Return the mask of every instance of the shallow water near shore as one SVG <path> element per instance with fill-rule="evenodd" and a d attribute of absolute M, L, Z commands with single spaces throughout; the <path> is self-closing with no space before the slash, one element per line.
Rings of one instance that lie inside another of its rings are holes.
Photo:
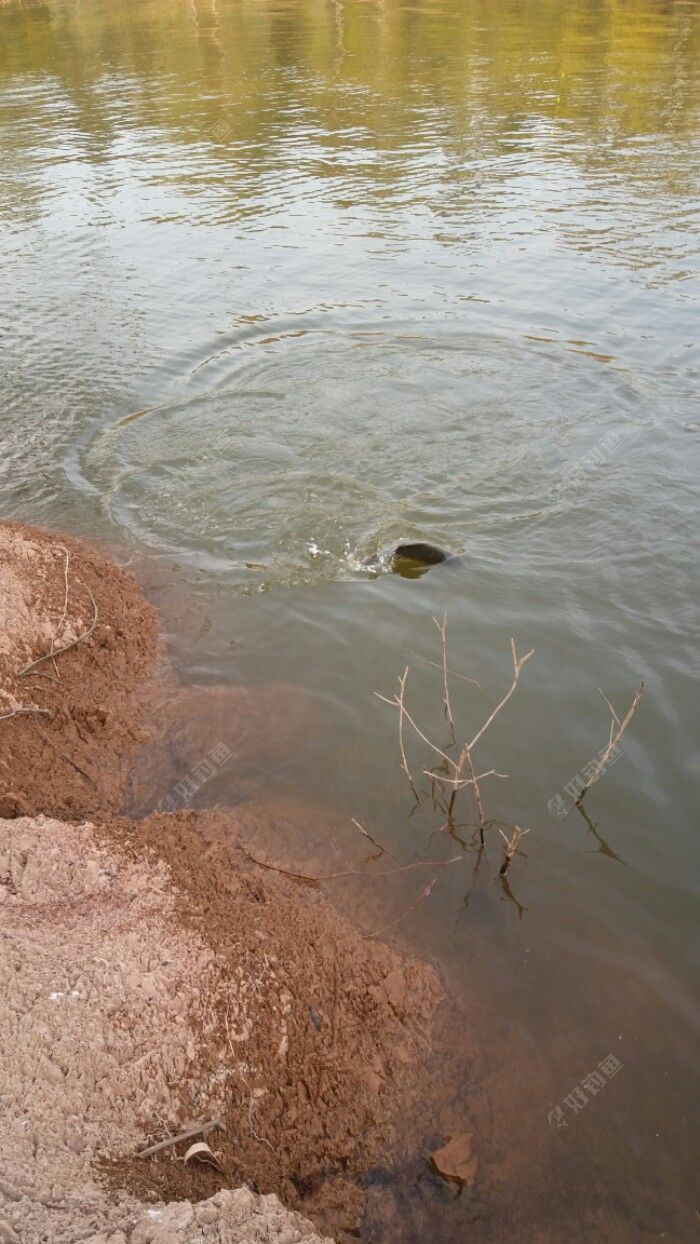
<path fill-rule="evenodd" d="M 479 1054 L 472 1105 L 480 1139 L 483 1183 L 454 1201 L 412 1173 L 378 1199 L 367 1238 L 375 1240 L 691 1240 L 698 1225 L 691 1152 L 698 1125 L 691 1093 L 700 1025 L 694 979 L 699 907 L 696 795 L 698 437 L 697 248 L 700 7 L 694 3 L 519 3 L 448 0 L 353 2 L 311 0 L 0 4 L 0 513 L 102 540 L 132 566 L 162 616 L 180 678 L 190 684 L 298 685 L 307 707 L 299 750 L 220 773 L 193 796 L 199 804 L 254 798 L 278 826 L 277 860 L 327 862 L 355 848 L 354 817 L 402 861 L 463 855 L 403 920 L 432 871 L 337 891 L 358 919 L 441 963 L 452 991 L 467 1001 Z M 442 748 L 448 741 L 441 698 L 440 649 L 433 618 L 448 613 L 451 668 L 481 685 L 452 681 L 457 730 L 474 732 L 511 682 L 510 637 L 534 652 L 516 693 L 479 748 L 479 766 L 510 775 L 483 787 L 488 816 L 531 828 L 503 886 L 498 878 L 502 842 L 494 825 L 483 857 L 475 847 L 466 792 L 457 843 L 428 804 L 416 810 L 399 762 L 395 714 L 371 693 L 390 695 L 407 663 L 410 710 Z M 458 567 L 435 567 L 418 580 L 365 574 L 361 560 L 399 539 L 428 540 L 463 555 Z M 577 813 L 565 788 L 607 743 L 609 717 L 598 687 L 623 711 L 643 678 L 646 693 L 614 763 Z M 598 1069 L 583 1097 L 565 1100 Z"/>

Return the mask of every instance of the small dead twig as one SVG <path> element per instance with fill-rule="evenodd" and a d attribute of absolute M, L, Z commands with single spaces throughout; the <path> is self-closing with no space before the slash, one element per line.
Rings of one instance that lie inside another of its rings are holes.
<path fill-rule="evenodd" d="M 199 1136 L 206 1135 L 215 1130 L 226 1131 L 225 1126 L 217 1117 L 193 1126 L 174 1136 L 147 1147 L 137 1153 L 138 1157 L 145 1158 L 181 1142 Z"/>
<path fill-rule="evenodd" d="M 74 640 L 37 658 L 24 667 L 17 675 L 18 679 L 24 677 L 46 660 L 52 660 L 70 650 L 86 640 L 93 634 L 98 622 L 98 608 L 93 594 L 87 583 L 82 583 L 90 597 L 93 608 L 93 619 L 88 629 Z"/>
<path fill-rule="evenodd" d="M 443 700 L 446 718 L 449 723 L 453 742 L 456 743 L 455 727 L 449 690 L 447 658 L 447 614 L 445 613 L 440 621 L 433 616 L 433 621 L 438 629 L 441 639 L 443 684 Z"/>
<path fill-rule="evenodd" d="M 510 639 L 513 664 L 513 679 L 510 687 L 481 727 L 470 741 L 464 745 L 455 766 L 455 779 L 460 780 L 466 763 L 471 774 L 470 783 L 474 785 L 475 796 L 478 808 L 480 829 L 483 837 L 483 829 L 485 821 L 483 807 L 478 779 L 474 771 L 472 757 L 473 750 L 495 718 L 512 696 L 518 684 L 522 668 L 534 653 L 534 648 L 522 657 L 518 657 L 514 638 Z M 455 786 L 448 807 L 448 813 L 452 814 L 459 787 Z"/>
<path fill-rule="evenodd" d="M 406 775 L 412 792 L 417 803 L 420 803 L 420 798 L 413 779 L 408 763 L 405 750 L 403 727 L 404 716 L 411 720 L 406 710 L 404 701 L 406 680 L 410 669 L 407 665 L 403 674 L 399 678 L 399 693 L 395 695 L 393 699 L 389 700 L 375 692 L 376 696 L 399 709 L 399 743 L 402 767 Z M 415 723 L 411 723 L 416 728 Z"/>
<path fill-rule="evenodd" d="M 509 840 L 503 830 L 499 829 L 505 843 L 504 858 L 499 871 L 501 877 L 505 876 L 519 843 L 523 836 L 529 833 L 529 829 L 523 829 L 516 825 L 513 834 Z"/>
<path fill-rule="evenodd" d="M 99 789 L 95 779 L 58 747 L 51 737 L 38 727 L 39 733 L 61 758 L 79 773 L 92 785 L 95 790 Z"/>
<path fill-rule="evenodd" d="M 429 883 L 421 889 L 408 908 L 401 912 L 396 918 L 372 933 L 365 934 L 368 938 L 373 939 L 381 936 L 389 929 L 393 927 L 411 914 L 418 906 L 422 902 L 428 898 L 446 867 L 460 861 L 463 857 L 459 855 L 445 861 L 439 866 L 439 870 Z"/>
<path fill-rule="evenodd" d="M 47 709 L 35 706 L 20 706 L 7 713 L 0 714 L 0 721 L 10 719 L 22 715 L 26 715 L 37 714 L 52 717 L 53 715 L 51 711 Z"/>
<path fill-rule="evenodd" d="M 485 817 L 479 782 L 481 777 L 485 777 L 495 773 L 495 770 L 488 771 L 477 777 L 472 760 L 471 749 L 467 754 L 467 759 L 470 775 L 470 779 L 474 788 L 474 792 L 479 818 L 479 829 L 481 846 L 485 843 L 484 832 Z M 451 802 L 452 803 L 456 794 L 455 789 Z"/>
<path fill-rule="evenodd" d="M 375 846 L 376 846 L 381 853 L 386 854 L 392 859 L 396 859 L 392 852 L 373 837 L 357 819 L 351 817 L 351 823 Z"/>
<path fill-rule="evenodd" d="M 644 683 L 642 681 L 622 722 L 607 697 L 600 688 L 600 693 L 609 708 L 612 718 L 608 745 L 599 760 L 592 775 L 577 797 L 576 804 L 580 805 L 586 793 L 594 783 L 598 781 L 605 769 L 607 762 L 635 713 L 644 691 Z"/>
<path fill-rule="evenodd" d="M 443 670 L 443 664 L 431 660 L 416 652 L 412 649 L 408 649 L 409 653 L 418 660 L 427 665 L 439 670 Z M 476 680 L 468 677 L 458 672 L 448 668 L 447 672 L 450 678 L 455 678 L 469 683 L 481 690 L 481 684 Z"/>
<path fill-rule="evenodd" d="M 364 870 L 349 870 L 333 873 L 313 875 L 296 872 L 260 859 L 239 843 L 238 847 L 246 857 L 258 866 L 284 875 L 294 879 L 314 883 L 352 877 L 364 877 L 368 879 L 373 879 L 391 876 L 421 867 L 430 866 L 434 861 L 424 860 L 416 861 L 391 869 L 375 872 L 368 872 Z M 455 857 L 450 863 L 461 857 Z"/>
<path fill-rule="evenodd" d="M 523 657 L 518 658 L 514 638 L 510 640 L 514 671 L 512 684 L 507 693 L 496 706 L 482 727 L 472 739 L 468 746 L 470 751 L 473 750 L 497 715 L 509 700 L 517 687 L 522 669 L 526 663 L 534 654 L 534 649 L 529 650 Z"/>
<path fill-rule="evenodd" d="M 432 742 L 421 730 L 406 708 L 403 697 L 403 690 L 408 670 L 407 666 L 404 675 L 399 680 L 401 688 L 401 694 L 395 696 L 391 699 L 375 691 L 374 695 L 383 702 L 399 709 L 400 721 L 404 716 L 420 739 L 454 769 L 455 764 L 454 760 Z M 411 779 L 412 788 L 416 791 Z"/>
<path fill-rule="evenodd" d="M 463 744 L 456 760 L 432 741 L 417 724 L 405 704 L 405 690 L 409 669 L 408 665 L 399 679 L 399 690 L 391 699 L 375 691 L 376 698 L 399 710 L 399 741 L 402 765 L 417 803 L 421 802 L 406 756 L 403 725 L 405 718 L 419 739 L 439 757 L 446 769 L 446 774 L 435 773 L 435 768 L 421 771 L 430 778 L 432 797 L 436 801 L 436 785 L 452 787 L 446 806 L 438 799 L 438 804 L 451 821 L 457 797 L 460 790 L 467 786 L 473 786 L 479 822 L 480 837 L 483 845 L 486 820 L 480 786 L 480 781 L 489 776 L 506 777 L 493 769 L 477 774 L 473 761 L 473 751 L 495 718 L 511 698 L 518 684 L 522 668 L 534 653 L 534 649 L 518 657 L 515 641 L 510 639 L 513 664 L 513 678 L 508 690 L 470 741 Z M 442 619 L 432 618 L 441 636 L 442 650 L 442 663 L 426 662 L 441 670 L 443 677 L 443 702 L 445 715 L 450 725 L 452 740 L 456 743 L 454 720 L 449 685 L 450 673 L 447 656 L 447 619 L 445 614 Z M 469 776 L 464 776 L 466 768 Z"/>

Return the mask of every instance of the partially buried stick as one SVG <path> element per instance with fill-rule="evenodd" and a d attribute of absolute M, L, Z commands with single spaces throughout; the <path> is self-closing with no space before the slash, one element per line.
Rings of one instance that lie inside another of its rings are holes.
<path fill-rule="evenodd" d="M 92 602 L 93 610 L 93 619 L 87 630 L 72 641 L 37 658 L 27 665 L 17 674 L 17 678 L 23 678 L 29 673 L 46 660 L 50 660 L 68 651 L 90 637 L 94 631 L 98 621 L 98 608 L 94 596 L 87 583 L 83 584 Z"/>
<path fill-rule="evenodd" d="M 7 713 L 0 714 L 0 720 L 4 720 L 16 717 L 22 715 L 28 715 L 35 714 L 50 716 L 51 718 L 52 714 L 50 710 L 36 706 L 20 706 Z"/>
<path fill-rule="evenodd" d="M 138 1152 L 137 1156 L 145 1158 L 185 1140 L 191 1139 L 197 1136 L 206 1135 L 215 1130 L 226 1131 L 221 1120 L 214 1118 L 191 1127 L 173 1137 L 167 1138 Z"/>

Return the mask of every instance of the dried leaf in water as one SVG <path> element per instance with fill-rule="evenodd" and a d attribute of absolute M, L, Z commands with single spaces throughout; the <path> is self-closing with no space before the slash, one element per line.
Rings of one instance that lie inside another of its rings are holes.
<path fill-rule="evenodd" d="M 209 1146 L 206 1142 L 196 1142 L 190 1146 L 184 1156 L 183 1160 L 185 1164 L 192 1160 L 198 1161 L 215 1169 L 222 1174 L 225 1174 L 224 1170 L 220 1163 Z"/>

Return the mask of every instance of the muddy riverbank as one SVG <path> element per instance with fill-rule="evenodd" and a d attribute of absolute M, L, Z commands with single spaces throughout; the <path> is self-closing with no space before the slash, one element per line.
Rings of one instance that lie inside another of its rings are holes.
<path fill-rule="evenodd" d="M 0 729 L 0 923 L 3 945 L 3 1068 L 4 1238 L 69 1240 L 93 1230 L 95 1240 L 208 1239 L 203 1226 L 211 1222 L 222 1240 L 253 1240 L 263 1219 L 270 1238 L 317 1239 L 298 1218 L 286 1219 L 271 1193 L 336 1240 L 361 1232 L 367 1190 L 449 1138 L 451 1091 L 443 1051 L 453 1019 L 438 973 L 358 931 L 325 899 L 313 869 L 301 878 L 272 859 L 259 811 L 252 817 L 243 809 L 178 810 L 221 765 L 245 767 L 245 756 L 285 752 L 307 709 L 291 689 L 213 691 L 199 688 L 180 692 L 159 645 L 156 616 L 130 575 L 81 542 L 13 523 L 0 526 L 3 623 L 0 667 L 3 707 Z M 172 1145 L 143 1160 L 138 1150 L 212 1118 L 222 1125 L 207 1137 L 218 1166 L 181 1161 L 188 1144 Z M 210 722 L 199 774 L 190 765 L 196 716 Z M 213 738 L 223 721 L 234 726 L 223 754 Z M 136 820 L 118 813 L 137 806 L 148 815 Z M 229 1190 L 248 1185 L 257 1197 Z M 285 849 L 278 836 L 275 860 Z"/>

